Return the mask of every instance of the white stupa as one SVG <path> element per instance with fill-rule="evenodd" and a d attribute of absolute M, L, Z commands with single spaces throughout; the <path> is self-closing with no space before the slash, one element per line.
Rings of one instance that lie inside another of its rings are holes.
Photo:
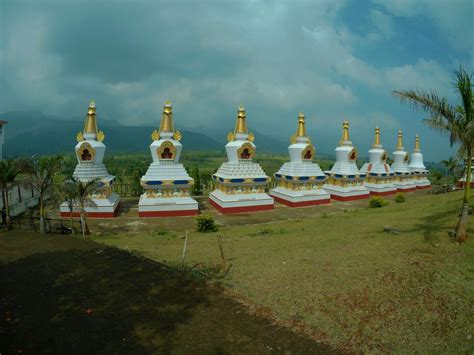
<path fill-rule="evenodd" d="M 392 153 L 393 159 L 393 163 L 390 165 L 395 174 L 394 184 L 397 188 L 397 192 L 410 192 L 416 190 L 416 185 L 414 182 L 412 174 L 408 164 L 409 158 L 409 154 L 404 150 L 403 143 L 403 135 L 401 130 L 398 131 L 397 147 L 396 150 Z"/>
<path fill-rule="evenodd" d="M 467 163 L 468 159 L 465 159 L 464 164 L 464 170 L 463 177 L 457 181 L 457 187 L 462 188 L 465 186 L 467 179 Z M 470 186 L 473 187 L 474 187 L 474 170 L 472 170 L 472 166 L 471 168 L 471 173 Z M 471 165 L 474 163 L 474 158 L 472 158 Z"/>
<path fill-rule="evenodd" d="M 416 189 L 427 189 L 431 188 L 431 183 L 427 177 L 429 173 L 424 164 L 423 159 L 423 155 L 420 149 L 420 140 L 418 135 L 416 135 L 415 140 L 415 148 L 411 156 L 409 167 L 413 175 L 413 181 L 416 185 Z"/>
<path fill-rule="evenodd" d="M 150 165 L 146 173 L 141 179 L 141 184 L 144 189 L 144 193 L 140 197 L 138 210 L 140 217 L 192 216 L 198 214 L 198 203 L 190 197 L 190 190 L 195 181 L 188 174 L 182 164 L 179 163 L 180 155 L 183 147 L 180 141 L 182 134 L 174 129 L 172 109 L 171 103 L 167 101 L 164 107 L 159 130 L 155 130 L 152 134 L 152 141 L 150 148 L 153 161 Z"/>
<path fill-rule="evenodd" d="M 382 145 L 380 139 L 380 127 L 375 127 L 375 139 L 371 149 L 368 151 L 369 155 L 369 162 L 364 164 L 360 170 L 362 172 L 366 174 L 365 187 L 369 190 L 371 195 L 380 196 L 392 195 L 396 193 L 397 189 L 393 182 L 395 174 L 386 162 L 387 158 L 387 154 Z"/>
<path fill-rule="evenodd" d="M 105 136 L 103 132 L 97 130 L 96 107 L 93 101 L 89 106 L 83 131 L 78 133 L 76 138 L 78 142 L 75 148 L 78 163 L 73 173 L 73 177 L 83 182 L 87 182 L 98 178 L 99 189 L 91 197 L 93 203 L 89 203 L 85 208 L 86 212 L 89 217 L 100 218 L 108 218 L 115 217 L 118 211 L 119 203 L 119 195 L 113 192 L 112 189 L 115 177 L 109 174 L 103 162 L 106 147 L 103 143 Z M 66 202 L 60 205 L 60 214 L 64 217 L 70 216 L 71 213 Z M 80 207 L 75 205 L 72 213 L 75 217 L 80 215 Z"/>
<path fill-rule="evenodd" d="M 290 157 L 290 162 L 285 162 L 276 174 L 274 175 L 278 185 L 270 191 L 270 195 L 277 201 L 291 207 L 298 207 L 325 204 L 330 203 L 330 195 L 322 187 L 326 180 L 326 176 L 321 170 L 318 164 L 313 162 L 315 155 L 315 149 L 306 133 L 304 113 L 300 113 L 298 119 L 298 128 L 296 134 L 291 137 L 291 144 L 288 148 Z"/>
<path fill-rule="evenodd" d="M 249 133 L 247 129 L 245 108 L 241 106 L 238 110 L 237 118 L 234 132 L 230 132 L 227 137 L 229 142 L 225 146 L 228 158 L 228 162 L 223 163 L 218 170 L 212 177 L 216 185 L 216 189 L 209 194 L 209 202 L 218 210 L 222 213 L 238 213 L 274 209 L 274 200 L 265 191 L 270 179 L 261 168 L 259 164 L 252 161 L 256 150 L 253 134 Z"/>
<path fill-rule="evenodd" d="M 326 171 L 325 173 L 328 177 L 326 184 L 322 187 L 330 194 L 333 199 L 341 201 L 348 201 L 369 198 L 369 191 L 364 185 L 366 174 L 359 172 L 356 162 L 358 155 L 357 149 L 352 144 L 349 138 L 349 121 L 343 121 L 343 135 L 339 146 L 335 149 L 336 155 L 336 162 L 330 171 Z"/>

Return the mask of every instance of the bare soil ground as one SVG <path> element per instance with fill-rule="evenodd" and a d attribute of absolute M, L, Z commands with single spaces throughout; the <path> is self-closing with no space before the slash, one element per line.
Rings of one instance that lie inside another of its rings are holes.
<path fill-rule="evenodd" d="M 68 236 L 45 236 L 26 231 L 0 232 L 0 354 L 139 354 L 144 353 L 171 354 L 280 353 L 285 354 L 334 353 L 335 351 L 260 317 L 248 314 L 246 308 L 223 294 L 221 289 L 188 277 L 159 263 L 115 248 Z"/>

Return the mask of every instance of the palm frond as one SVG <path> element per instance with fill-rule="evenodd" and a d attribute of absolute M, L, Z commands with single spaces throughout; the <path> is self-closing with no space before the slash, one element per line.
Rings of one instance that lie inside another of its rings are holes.
<path fill-rule="evenodd" d="M 394 95 L 398 96 L 401 102 L 409 102 L 416 109 L 422 110 L 427 113 L 433 118 L 440 120 L 444 120 L 451 122 L 455 120 L 456 116 L 455 108 L 448 102 L 446 98 L 440 97 L 435 91 L 415 90 L 407 90 L 405 91 L 393 91 Z"/>

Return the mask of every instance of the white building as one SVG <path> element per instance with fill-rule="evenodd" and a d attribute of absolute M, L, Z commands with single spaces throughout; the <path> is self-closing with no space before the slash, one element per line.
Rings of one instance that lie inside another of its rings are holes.
<path fill-rule="evenodd" d="M 150 146 L 150 150 L 153 160 L 146 173 L 141 179 L 141 184 L 145 192 L 140 197 L 138 209 L 140 217 L 192 216 L 198 214 L 198 203 L 190 195 L 194 181 L 188 174 L 184 167 L 179 161 L 183 147 L 180 142 L 181 138 L 181 133 L 174 129 L 173 116 L 171 102 L 167 101 L 164 106 L 159 130 L 155 130 L 152 134 L 152 142 Z"/>
<path fill-rule="evenodd" d="M 291 207 L 299 207 L 326 204 L 330 203 L 330 195 L 322 188 L 327 178 L 317 163 L 313 162 L 315 155 L 315 149 L 306 133 L 304 113 L 300 113 L 298 117 L 298 126 L 296 134 L 291 137 L 291 144 L 288 148 L 290 158 L 290 162 L 285 162 L 275 175 L 278 186 L 271 190 L 270 194 L 276 201 Z"/>
<path fill-rule="evenodd" d="M 387 153 L 384 149 L 380 139 L 380 127 L 375 127 L 375 139 L 371 149 L 368 151 L 369 157 L 369 162 L 364 164 L 360 170 L 362 172 L 366 174 L 365 187 L 369 190 L 371 195 L 380 196 L 395 194 L 398 188 L 394 184 L 394 176 L 395 174 L 389 165 L 386 161 L 388 157 Z"/>
<path fill-rule="evenodd" d="M 265 190 L 271 180 L 266 174 L 258 163 L 252 161 L 256 151 L 253 134 L 248 132 L 246 121 L 246 115 L 245 108 L 241 106 L 238 110 L 234 132 L 228 134 L 228 142 L 225 146 L 228 160 L 228 162 L 224 162 L 213 176 L 216 187 L 209 195 L 209 200 L 210 204 L 223 214 L 252 212 L 256 211 L 269 210 L 274 208 L 274 199 L 267 194 Z"/>

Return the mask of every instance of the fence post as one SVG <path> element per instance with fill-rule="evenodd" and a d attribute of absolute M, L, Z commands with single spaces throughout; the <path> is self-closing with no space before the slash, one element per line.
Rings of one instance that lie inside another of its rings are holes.
<path fill-rule="evenodd" d="M 188 235 L 188 231 L 186 231 L 184 244 L 183 249 L 182 258 L 182 262 L 181 269 L 184 270 L 185 259 L 186 257 L 187 249 Z"/>

